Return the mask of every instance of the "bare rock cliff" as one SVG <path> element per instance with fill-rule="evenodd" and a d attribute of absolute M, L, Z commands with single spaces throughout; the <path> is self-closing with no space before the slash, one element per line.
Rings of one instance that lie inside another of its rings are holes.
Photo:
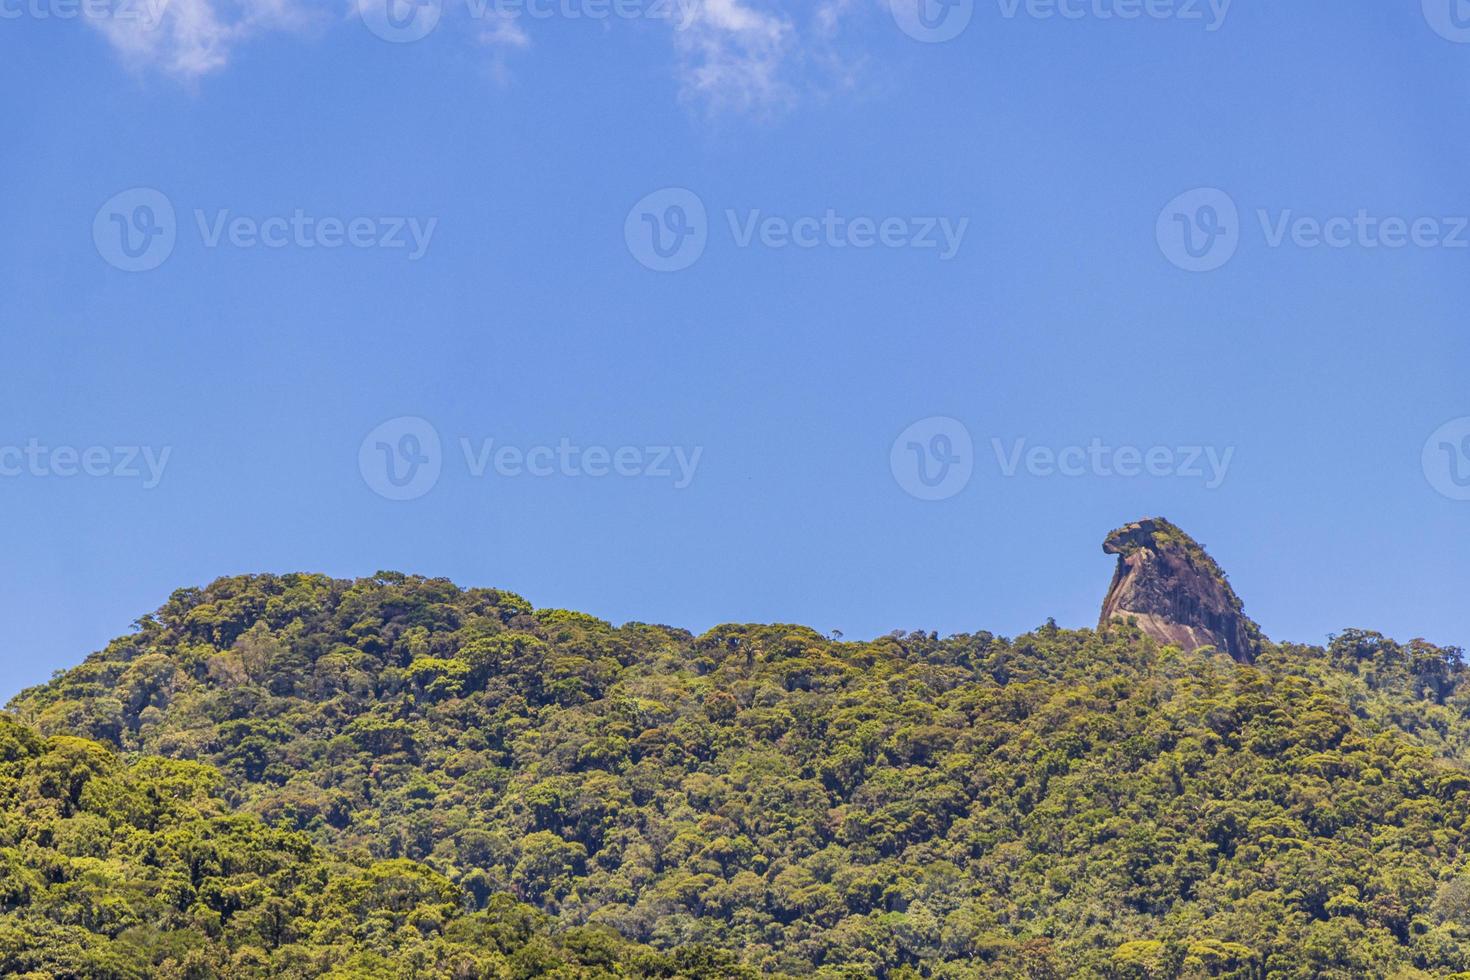
<path fill-rule="evenodd" d="M 1209 645 L 1244 663 L 1254 662 L 1264 638 L 1258 626 L 1244 614 L 1243 605 L 1222 570 L 1192 538 L 1164 518 L 1148 518 L 1113 531 L 1104 542 L 1104 551 L 1120 558 L 1102 610 L 1100 630 L 1119 619 L 1135 621 L 1148 637 L 1192 651 Z"/>

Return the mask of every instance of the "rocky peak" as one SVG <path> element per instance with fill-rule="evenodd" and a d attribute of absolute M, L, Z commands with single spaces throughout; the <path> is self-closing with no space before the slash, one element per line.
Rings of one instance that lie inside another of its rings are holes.
<path fill-rule="evenodd" d="M 1133 620 L 1148 637 L 1192 651 L 1209 645 L 1246 664 L 1254 661 L 1264 637 L 1257 625 L 1244 614 L 1242 602 L 1232 589 L 1224 572 L 1194 539 L 1164 518 L 1148 518 L 1112 531 L 1103 544 L 1104 551 L 1120 558 L 1101 613 L 1100 630 L 1116 619 Z"/>

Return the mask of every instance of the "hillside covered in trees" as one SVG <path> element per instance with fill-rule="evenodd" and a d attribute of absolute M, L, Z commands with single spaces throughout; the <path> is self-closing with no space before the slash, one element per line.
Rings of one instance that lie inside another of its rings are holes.
<path fill-rule="evenodd" d="M 235 577 L 183 591 L 81 665 L 15 698 L 0 726 L 0 974 L 66 977 L 743 977 L 1447 977 L 1470 969 L 1470 681 L 1459 651 L 1351 630 L 1324 648 L 1265 643 L 1254 666 L 1162 645 L 1126 624 L 1073 632 L 1050 624 L 1021 637 L 911 633 L 846 643 L 798 626 L 722 626 L 703 634 L 534 607 L 514 594 L 388 573 L 355 582 L 310 575 Z"/>

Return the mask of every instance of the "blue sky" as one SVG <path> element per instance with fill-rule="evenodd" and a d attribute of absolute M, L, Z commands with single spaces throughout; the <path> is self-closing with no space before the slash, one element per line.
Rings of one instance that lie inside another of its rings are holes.
<path fill-rule="evenodd" d="M 537 604 L 702 630 L 725 621 L 788 621 L 865 638 L 897 628 L 1019 633 L 1046 620 L 1092 626 L 1113 565 L 1099 546 L 1108 529 L 1146 514 L 1165 514 L 1209 545 L 1271 637 L 1315 642 L 1351 625 L 1454 644 L 1470 643 L 1470 532 L 1469 237 L 1470 4 L 1339 5 L 1094 0 L 1042 3 L 840 0 L 784 7 L 739 0 L 666 8 L 593 0 L 381 8 L 275 0 L 182 0 L 81 14 L 65 0 L 3 0 L 0 75 L 6 91 L 0 234 L 0 506 L 3 510 L 0 693 L 9 694 L 79 660 L 181 587 L 240 572 L 310 570 L 351 577 L 391 568 L 516 590 Z"/>

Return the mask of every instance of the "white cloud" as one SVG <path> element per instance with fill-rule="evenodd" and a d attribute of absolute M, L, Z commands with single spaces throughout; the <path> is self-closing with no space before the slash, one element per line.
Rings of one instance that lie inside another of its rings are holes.
<path fill-rule="evenodd" d="M 235 44 L 264 32 L 300 28 L 308 19 L 295 0 L 141 0 L 136 4 L 119 4 L 113 17 L 86 19 L 100 30 L 126 61 L 192 79 L 225 68 Z"/>
<path fill-rule="evenodd" d="M 825 38 L 833 37 L 840 29 L 843 23 L 859 5 L 860 0 L 824 0 L 818 5 L 814 19 L 816 28 L 819 35 Z"/>
<path fill-rule="evenodd" d="M 507 62 L 507 52 L 530 47 L 530 37 L 516 15 L 502 10 L 496 10 L 479 21 L 479 42 L 493 52 L 487 66 L 487 72 L 501 87 L 510 86 L 512 77 Z"/>
<path fill-rule="evenodd" d="M 816 90 L 849 87 L 862 61 L 837 44 L 837 36 L 856 11 L 871 9 L 874 0 L 817 0 L 805 8 L 802 21 L 775 5 L 781 0 L 669 0 L 671 33 L 680 95 L 687 101 L 716 111 L 761 112 L 787 105 Z M 140 11 L 134 17 L 90 18 L 126 62 L 192 80 L 225 69 L 239 45 L 268 33 L 296 31 L 324 21 L 322 0 L 138 0 L 118 7 Z M 460 0 L 425 0 L 434 6 L 435 18 L 425 27 L 428 34 L 438 22 L 439 5 L 456 11 L 459 24 L 472 21 L 471 37 L 489 52 L 491 73 L 504 83 L 509 77 L 504 60 L 509 52 L 531 47 L 524 18 L 499 10 L 494 2 L 468 3 L 470 17 L 465 17 Z M 359 6 L 383 0 L 347 0 L 350 19 L 361 22 Z M 642 0 L 652 10 L 655 0 Z"/>
<path fill-rule="evenodd" d="M 480 20 L 480 42 L 494 48 L 524 48 L 529 46 L 530 38 L 514 14 L 504 11 L 497 11 Z"/>
<path fill-rule="evenodd" d="M 837 38 L 854 16 L 870 13 L 877 7 L 871 0 L 818 0 L 804 22 L 772 7 L 756 7 L 757 0 L 691 0 L 697 13 L 689 23 L 676 22 L 674 34 L 683 96 L 716 110 L 763 111 L 792 103 L 801 97 L 852 87 L 864 59 Z"/>
<path fill-rule="evenodd" d="M 697 99 L 715 108 L 754 109 L 789 100 L 792 92 L 782 70 L 791 56 L 797 32 L 790 19 L 744 5 L 741 0 L 700 0 L 691 24 L 675 28 L 674 37 L 680 60 L 681 81 L 686 97 Z"/>

